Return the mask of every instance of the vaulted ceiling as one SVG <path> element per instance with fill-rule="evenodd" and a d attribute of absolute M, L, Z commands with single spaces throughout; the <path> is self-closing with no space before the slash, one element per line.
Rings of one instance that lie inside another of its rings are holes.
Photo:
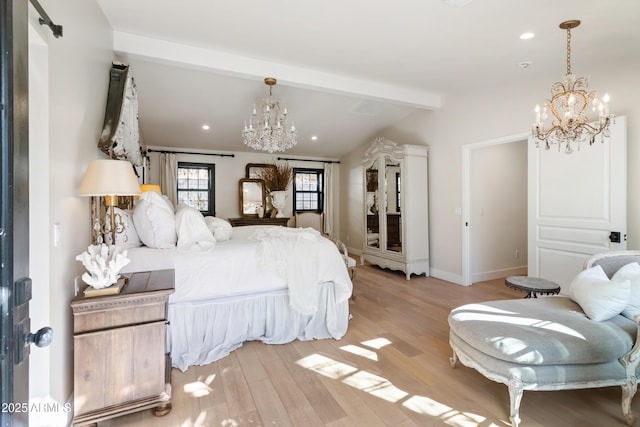
<path fill-rule="evenodd" d="M 481 86 L 494 86 L 514 79 L 549 77 L 549 84 L 565 75 L 566 33 L 558 28 L 559 22 L 577 18 L 583 23 L 573 31 L 572 66 L 576 74 L 605 62 L 623 62 L 630 56 L 640 57 L 640 2 L 633 0 L 434 0 L 362 1 L 238 0 L 223 2 L 208 0 L 97 0 L 114 30 L 114 49 L 120 61 L 130 64 L 138 88 L 140 127 L 147 145 L 200 150 L 252 151 L 241 143 L 240 133 L 254 103 L 266 95 L 265 76 L 279 79 L 273 94 L 285 103 L 300 135 L 298 145 L 287 154 L 338 158 L 385 128 L 394 125 L 418 109 L 429 110 L 443 108 L 447 96 Z M 528 31 L 536 36 L 524 41 L 519 36 Z"/>

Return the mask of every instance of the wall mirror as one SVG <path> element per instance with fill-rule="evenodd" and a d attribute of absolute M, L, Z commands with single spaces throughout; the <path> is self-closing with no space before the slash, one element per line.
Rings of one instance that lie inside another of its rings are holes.
<path fill-rule="evenodd" d="M 240 215 L 244 217 L 258 217 L 258 208 L 262 206 L 264 209 L 265 205 L 265 196 L 264 181 L 260 179 L 245 178 L 240 180 L 239 185 Z"/>
<path fill-rule="evenodd" d="M 272 164 L 252 163 L 248 163 L 246 166 L 246 172 L 245 177 L 251 179 L 262 179 L 262 170 L 269 168 L 275 169 L 276 166 Z"/>

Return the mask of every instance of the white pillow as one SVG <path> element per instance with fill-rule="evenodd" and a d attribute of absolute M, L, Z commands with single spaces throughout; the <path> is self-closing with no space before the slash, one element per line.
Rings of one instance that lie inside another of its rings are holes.
<path fill-rule="evenodd" d="M 630 280 L 630 295 L 628 304 L 621 314 L 633 320 L 635 316 L 640 315 L 640 264 L 634 262 L 621 267 L 613 276 L 611 281 L 617 281 Z"/>
<path fill-rule="evenodd" d="M 168 199 L 154 191 L 141 193 L 140 199 L 136 202 L 133 214 L 133 220 L 135 227 L 142 242 L 148 247 L 164 249 L 176 246 L 177 239 L 174 214 L 172 205 Z"/>
<path fill-rule="evenodd" d="M 229 240 L 231 237 L 233 229 L 230 223 L 224 219 L 211 216 L 204 217 L 207 227 L 214 236 L 217 241 L 222 241 Z"/>
<path fill-rule="evenodd" d="M 121 222 L 125 228 L 123 233 L 116 233 L 115 240 L 116 240 L 115 245 L 125 249 L 142 246 L 142 242 L 139 237 L 134 225 L 132 216 L 134 212 L 127 210 L 123 210 L 116 207 L 114 209 L 114 213 L 117 219 L 119 217 Z M 107 233 L 105 236 L 105 243 L 109 245 L 112 244 L 111 233 Z M 110 213 L 107 211 L 106 221 L 110 224 Z"/>
<path fill-rule="evenodd" d="M 630 280 L 616 281 L 610 280 L 600 265 L 581 271 L 573 280 L 570 287 L 570 295 L 571 299 L 581 306 L 582 309 L 589 318 L 596 321 L 602 321 L 607 320 L 621 313 L 627 305 L 630 295 Z"/>
<path fill-rule="evenodd" d="M 204 218 L 200 211 L 185 204 L 180 204 L 176 210 L 175 221 L 178 238 L 177 247 L 180 250 L 195 251 L 204 251 L 208 250 L 216 245 L 216 240 L 208 228 Z"/>

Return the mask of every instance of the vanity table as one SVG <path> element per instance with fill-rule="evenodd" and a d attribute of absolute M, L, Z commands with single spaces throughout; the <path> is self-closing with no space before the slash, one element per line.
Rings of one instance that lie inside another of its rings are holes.
<path fill-rule="evenodd" d="M 428 173 L 427 164 L 428 146 L 401 145 L 381 137 L 373 142 L 362 157 L 363 170 L 364 212 L 364 247 L 361 259 L 382 267 L 405 272 L 408 281 L 413 273 L 429 275 L 428 193 Z"/>

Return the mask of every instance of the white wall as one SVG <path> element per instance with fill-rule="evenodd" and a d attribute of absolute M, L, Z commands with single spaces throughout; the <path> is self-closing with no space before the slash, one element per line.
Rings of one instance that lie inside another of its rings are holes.
<path fill-rule="evenodd" d="M 470 153 L 470 246 L 472 283 L 513 275 L 526 275 L 527 251 L 527 140 L 472 149 Z"/>
<path fill-rule="evenodd" d="M 478 88 L 475 92 L 455 94 L 446 98 L 442 108 L 437 111 L 421 111 L 410 116 L 395 128 L 386 130 L 384 136 L 399 143 L 427 144 L 430 148 L 429 166 L 431 274 L 461 284 L 461 216 L 455 214 L 455 209 L 461 207 L 461 146 L 528 131 L 533 121 L 533 107 L 542 102 L 549 92 L 551 84 L 563 76 L 542 76 L 528 75 L 516 84 L 490 88 Z M 637 77 L 640 73 L 640 59 L 630 55 L 629 63 L 604 64 L 602 69 L 590 69 L 591 88 L 602 92 L 607 91 L 611 97 L 611 110 L 614 114 L 628 117 L 628 249 L 640 248 L 640 168 L 635 167 L 640 161 L 640 87 L 637 83 Z M 343 184 L 343 196 L 350 199 L 343 200 L 345 224 L 349 227 L 342 232 L 347 235 L 361 235 L 363 205 L 361 191 L 362 177 L 356 190 L 351 182 Z M 362 172 L 355 173 L 355 152 L 343 159 L 349 178 L 355 178 Z"/>
<path fill-rule="evenodd" d="M 90 160 L 103 157 L 96 147 L 104 119 L 110 64 L 113 57 L 111 30 L 101 10 L 95 1 L 77 0 L 56 1 L 42 0 L 41 4 L 54 21 L 64 27 L 64 37 L 55 39 L 47 27 L 38 24 L 38 16 L 30 6 L 30 23 L 39 35 L 47 54 L 48 103 L 43 114 L 48 117 L 44 133 L 35 138 L 30 146 L 35 162 L 40 156 L 39 150 L 48 151 L 48 164 L 30 170 L 30 179 L 47 189 L 41 196 L 50 203 L 41 213 L 47 223 L 31 230 L 37 236 L 36 243 L 47 251 L 49 273 L 47 279 L 39 279 L 33 285 L 34 293 L 30 311 L 37 321 L 31 325 L 34 330 L 47 325 L 54 329 L 54 339 L 43 360 L 35 354 L 31 369 L 31 399 L 50 399 L 66 403 L 73 389 L 72 365 L 73 361 L 72 321 L 69 305 L 74 293 L 74 278 L 83 271 L 81 264 L 75 260 L 75 256 L 85 250 L 90 241 L 89 224 L 89 201 L 76 195 L 83 174 Z M 61 233 L 60 246 L 53 247 L 51 236 L 53 223 L 60 223 Z M 48 424 L 55 422 L 48 413 Z M 39 265 L 31 264 L 31 270 L 37 269 Z M 32 354 L 42 350 L 33 347 Z M 38 420 L 31 420 L 32 425 L 37 425 Z"/>

